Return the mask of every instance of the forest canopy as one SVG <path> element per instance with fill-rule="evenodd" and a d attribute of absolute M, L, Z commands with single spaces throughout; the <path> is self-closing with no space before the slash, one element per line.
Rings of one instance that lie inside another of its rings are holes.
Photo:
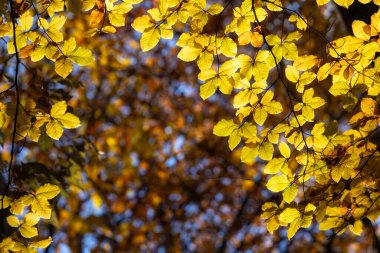
<path fill-rule="evenodd" d="M 9 0 L 0 2 L 0 148 L 1 152 L 0 201 L 0 252 L 166 252 L 303 252 L 306 246 L 312 252 L 380 252 L 379 232 L 380 198 L 379 108 L 380 96 L 380 1 L 376 0 L 243 0 Z"/>

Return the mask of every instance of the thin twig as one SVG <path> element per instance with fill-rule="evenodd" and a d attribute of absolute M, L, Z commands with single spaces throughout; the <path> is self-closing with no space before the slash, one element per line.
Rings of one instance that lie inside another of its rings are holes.
<path fill-rule="evenodd" d="M 13 1 L 9 0 L 11 18 L 13 26 L 13 43 L 15 50 L 16 59 L 16 63 L 14 77 L 14 87 L 16 91 L 16 105 L 14 119 L 14 124 L 12 136 L 11 150 L 10 159 L 8 166 L 8 173 L 7 184 L 2 196 L 1 203 L 1 219 L 2 217 L 1 223 L 2 225 L 5 219 L 4 200 L 5 196 L 7 195 L 11 184 L 11 170 L 15 154 L 15 142 L 17 127 L 18 112 L 19 108 L 20 100 L 19 95 L 18 76 L 20 60 L 17 46 L 16 27 L 16 19 L 14 13 L 13 5 Z M 3 227 L 1 224 L 0 228 L 0 234 L 1 238 L 3 234 Z"/>

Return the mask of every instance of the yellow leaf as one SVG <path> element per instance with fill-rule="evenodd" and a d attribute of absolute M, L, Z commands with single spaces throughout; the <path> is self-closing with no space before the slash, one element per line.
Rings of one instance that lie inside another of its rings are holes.
<path fill-rule="evenodd" d="M 293 221 L 289 226 L 288 230 L 287 231 L 287 235 L 289 241 L 293 236 L 294 238 L 294 236 L 301 226 L 301 218 L 298 217 L 298 218 Z"/>
<path fill-rule="evenodd" d="M 296 219 L 300 217 L 301 217 L 301 215 L 299 211 L 297 209 L 293 208 L 286 208 L 279 216 L 279 220 L 285 223 L 291 223 Z"/>
<path fill-rule="evenodd" d="M 51 244 L 52 240 L 52 238 L 51 237 L 47 237 L 49 238 L 42 240 L 33 242 L 32 241 L 29 245 L 34 248 L 39 248 L 41 249 L 46 248 Z"/>
<path fill-rule="evenodd" d="M 238 40 L 238 44 L 241 45 L 248 45 L 251 41 L 252 37 L 251 39 L 252 34 L 251 36 L 251 31 L 247 31 L 239 35 Z"/>
<path fill-rule="evenodd" d="M 252 46 L 257 48 L 261 48 L 264 42 L 264 39 L 262 34 L 258 32 L 252 32 L 251 37 L 251 44 Z"/>
<path fill-rule="evenodd" d="M 245 163 L 253 163 L 256 158 L 258 154 L 258 148 L 256 147 L 252 147 L 244 146 L 241 152 L 241 157 L 240 157 L 242 162 Z"/>
<path fill-rule="evenodd" d="M 34 198 L 34 199 L 31 205 L 31 209 L 33 213 L 40 217 L 44 219 L 50 219 L 51 215 L 51 211 L 52 211 L 49 203 L 47 199 L 43 198 Z"/>
<path fill-rule="evenodd" d="M 0 242 L 0 252 L 9 252 L 9 250 L 13 249 L 13 248 L 15 244 L 15 243 L 12 239 L 11 237 L 8 237 L 4 239 Z"/>
<path fill-rule="evenodd" d="M 15 216 L 8 216 L 7 219 L 8 224 L 12 227 L 16 227 L 20 226 L 20 222 L 18 218 Z"/>
<path fill-rule="evenodd" d="M 102 28 L 101 31 L 105 33 L 116 33 L 116 31 L 117 31 L 115 27 L 111 26 L 106 26 Z"/>
<path fill-rule="evenodd" d="M 222 54 L 228 57 L 233 57 L 236 55 L 237 51 L 237 46 L 235 42 L 230 38 L 228 37 L 224 37 L 222 41 L 220 49 Z"/>
<path fill-rule="evenodd" d="M 198 48 L 190 46 L 186 46 L 181 49 L 181 50 L 178 54 L 178 58 L 184 61 L 188 62 L 196 60 L 203 49 L 202 48 Z"/>
<path fill-rule="evenodd" d="M 264 171 L 262 171 L 266 174 L 276 174 L 282 170 L 285 168 L 283 167 L 287 167 L 287 163 L 285 159 L 283 158 L 274 158 L 269 161 L 264 168 Z"/>
<path fill-rule="evenodd" d="M 377 114 L 378 112 L 378 106 L 376 101 L 371 98 L 363 98 L 361 102 L 361 109 L 366 116 L 373 116 Z"/>
<path fill-rule="evenodd" d="M 77 48 L 72 52 L 68 55 L 69 57 L 72 61 L 80 66 L 86 66 L 90 64 L 94 61 L 94 58 L 90 50 L 80 47 Z"/>
<path fill-rule="evenodd" d="M 218 4 L 211 4 L 207 10 L 207 12 L 211 15 L 216 15 L 223 11 L 223 9 L 224 9 L 222 5 Z"/>
<path fill-rule="evenodd" d="M 356 37 L 361 39 L 368 42 L 371 36 L 371 27 L 364 22 L 360 20 L 354 20 L 352 24 L 352 28 L 353 32 Z"/>
<path fill-rule="evenodd" d="M 55 63 L 55 70 L 57 74 L 64 78 L 65 78 L 71 73 L 73 69 L 73 65 L 70 59 L 66 57 L 60 57 Z"/>
<path fill-rule="evenodd" d="M 105 12 L 97 9 L 94 9 L 91 13 L 89 18 L 89 22 L 91 26 L 95 26 L 99 24 L 102 20 L 105 14 Z"/>
<path fill-rule="evenodd" d="M 228 77 L 234 74 L 240 67 L 240 61 L 236 59 L 231 59 L 233 60 L 229 60 L 223 63 L 219 69 L 219 75 L 225 75 Z"/>
<path fill-rule="evenodd" d="M 266 186 L 267 186 L 267 188 L 273 192 L 278 192 L 282 191 L 287 188 L 290 184 L 289 180 L 288 180 L 287 176 L 283 175 L 276 175 L 269 179 L 269 180 Z"/>
<path fill-rule="evenodd" d="M 61 123 L 57 120 L 54 119 L 52 120 L 46 124 L 46 134 L 51 138 L 55 140 L 60 140 L 58 139 L 62 136 L 64 129 Z"/>
<path fill-rule="evenodd" d="M 8 196 L 4 196 L 0 196 L 0 209 L 4 209 L 8 207 L 9 207 L 12 201 Z M 4 197 L 4 199 L 2 198 Z"/>
<path fill-rule="evenodd" d="M 60 101 L 54 104 L 53 105 L 50 111 L 50 116 L 54 118 L 61 116 L 66 112 L 67 108 L 67 106 L 66 101 Z"/>
<path fill-rule="evenodd" d="M 283 10 L 282 5 L 282 4 L 281 0 L 275 0 L 273 1 L 267 2 L 266 5 L 267 3 L 267 8 L 272 11 L 281 11 Z"/>
<path fill-rule="evenodd" d="M 335 3 L 339 5 L 348 9 L 348 7 L 355 1 L 353 0 L 334 0 Z"/>
<path fill-rule="evenodd" d="M 343 224 L 344 223 L 342 218 L 332 217 L 328 217 L 326 220 L 322 221 L 319 225 L 319 229 L 322 230 L 322 231 L 331 229 L 341 227 Z"/>
<path fill-rule="evenodd" d="M 263 107 L 259 107 L 255 110 L 254 115 L 254 119 L 256 123 L 262 126 L 265 122 L 267 118 L 268 114 L 266 110 Z"/>
<path fill-rule="evenodd" d="M 207 99 L 215 93 L 217 89 L 218 79 L 214 78 L 212 79 L 207 81 L 203 84 L 200 87 L 200 95 L 203 100 Z"/>
<path fill-rule="evenodd" d="M 360 236 L 363 230 L 363 225 L 361 221 L 359 220 L 357 220 L 352 226 L 350 223 L 349 228 L 351 231 L 352 232 L 356 235 Z"/>
<path fill-rule="evenodd" d="M 149 51 L 157 45 L 160 39 L 160 30 L 156 28 L 153 27 L 145 31 L 142 35 L 140 40 L 140 44 L 143 52 Z"/>
<path fill-rule="evenodd" d="M 110 11 L 109 16 L 109 20 L 112 25 L 117 27 L 121 27 L 125 25 L 125 14 L 129 12 L 132 8 L 132 5 L 128 4 L 123 2 L 123 3 L 115 5 L 112 5 L 112 8 L 110 5 L 106 5 L 111 7 L 107 8 Z"/>
<path fill-rule="evenodd" d="M 23 237 L 28 238 L 30 238 L 38 235 L 38 232 L 36 227 L 34 227 L 38 222 L 40 218 L 39 217 L 39 216 L 33 213 L 29 213 L 24 216 L 24 217 L 19 228 L 19 231 Z"/>
<path fill-rule="evenodd" d="M 314 90 L 315 89 L 311 88 L 305 91 L 302 99 L 303 103 L 308 105 L 309 106 L 313 109 L 316 109 L 324 105 L 325 104 L 325 100 L 319 97 L 313 97 L 314 93 Z"/>
<path fill-rule="evenodd" d="M 281 142 L 279 145 L 279 149 L 281 154 L 282 154 L 283 157 L 288 158 L 290 157 L 291 153 L 289 146 L 284 142 Z"/>
<path fill-rule="evenodd" d="M 33 226 L 23 225 L 19 228 L 19 231 L 23 237 L 27 238 L 31 238 L 36 236 L 38 235 L 38 231 L 36 227 Z"/>
<path fill-rule="evenodd" d="M 38 188 L 36 192 L 36 196 L 39 198 L 51 199 L 55 197 L 60 193 L 60 189 L 58 186 L 49 184 L 44 184 L 44 185 Z"/>
<path fill-rule="evenodd" d="M 283 193 L 283 198 L 286 203 L 291 203 L 296 196 L 298 191 L 298 184 L 297 186 L 294 182 L 290 187 L 286 188 Z"/>
<path fill-rule="evenodd" d="M 301 71 L 305 71 L 310 69 L 319 64 L 321 60 L 316 56 L 312 55 L 302 55 L 304 56 L 300 56 L 294 61 L 293 65 L 297 70 Z"/>
<path fill-rule="evenodd" d="M 275 216 L 273 217 L 271 217 L 266 224 L 267 229 L 272 235 L 273 233 L 273 232 L 277 230 L 279 226 L 279 224 Z"/>
<path fill-rule="evenodd" d="M 299 73 L 296 67 L 292 66 L 290 66 L 288 65 L 285 70 L 285 74 L 288 80 L 294 83 L 298 82 L 299 78 Z"/>
<path fill-rule="evenodd" d="M 250 102 L 250 98 L 252 94 L 253 95 L 257 97 L 257 95 L 253 94 L 252 93 L 251 91 L 247 89 L 248 90 L 243 90 L 238 93 L 234 96 L 234 99 L 233 104 L 234 108 L 238 108 L 242 107 L 246 105 Z"/>
<path fill-rule="evenodd" d="M 273 157 L 274 149 L 273 144 L 272 144 L 269 142 L 265 142 L 260 145 L 259 146 L 259 150 L 258 148 L 259 153 L 259 157 L 264 160 L 268 161 L 272 159 Z"/>
<path fill-rule="evenodd" d="M 12 202 L 11 206 L 10 211 L 12 214 L 21 215 L 23 212 L 24 208 L 26 205 L 23 201 L 22 199 L 18 199 L 13 202 Z"/>
<path fill-rule="evenodd" d="M 291 22 L 295 22 L 298 29 L 302 30 L 306 30 L 307 26 L 307 24 L 304 20 L 304 18 L 302 18 L 297 15 L 292 14 L 289 18 L 288 20 Z"/>
<path fill-rule="evenodd" d="M 142 33 L 146 32 L 144 31 L 155 26 L 155 23 L 151 22 L 151 20 L 148 15 L 143 15 L 145 16 L 138 17 L 134 20 L 131 26 L 137 31 L 141 33 Z"/>
<path fill-rule="evenodd" d="M 203 70 L 211 68 L 214 58 L 213 54 L 210 53 L 206 51 L 202 51 L 204 52 L 201 52 L 197 61 L 197 64 L 200 70 Z"/>
<path fill-rule="evenodd" d="M 70 113 L 64 113 L 66 114 L 56 117 L 56 118 L 63 126 L 65 128 L 69 129 L 78 128 L 80 125 L 80 121 L 78 117 Z"/>
<path fill-rule="evenodd" d="M 238 128 L 238 124 L 237 126 L 233 121 L 234 120 L 227 120 L 223 119 L 217 123 L 214 127 L 213 132 L 216 136 L 229 136 L 232 132 Z"/>
<path fill-rule="evenodd" d="M 318 7 L 319 6 L 321 6 L 326 4 L 331 0 L 317 0 Z"/>

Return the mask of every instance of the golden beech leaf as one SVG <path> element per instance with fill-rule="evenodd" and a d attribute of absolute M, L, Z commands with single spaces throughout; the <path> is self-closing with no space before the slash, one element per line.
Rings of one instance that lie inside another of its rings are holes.
<path fill-rule="evenodd" d="M 294 199 L 296 196 L 298 192 L 298 185 L 294 183 L 289 187 L 287 188 L 283 191 L 283 198 L 286 203 L 291 203 Z"/>
<path fill-rule="evenodd" d="M 15 243 L 12 239 L 11 237 L 8 237 L 4 239 L 0 242 L 0 252 L 9 252 L 14 247 Z"/>
<path fill-rule="evenodd" d="M 294 237 L 294 236 L 296 233 L 301 227 L 301 222 L 302 222 L 301 218 L 296 218 L 289 226 L 288 231 L 287 229 L 287 234 L 288 240 L 289 240 Z"/>
<path fill-rule="evenodd" d="M 241 161 L 244 163 L 253 163 L 255 159 L 258 155 L 258 148 L 256 147 L 252 147 L 244 146 L 241 153 Z"/>
<path fill-rule="evenodd" d="M 91 26 L 95 26 L 99 24 L 102 20 L 105 14 L 104 11 L 102 11 L 98 9 L 94 9 L 91 13 L 89 18 L 89 22 Z"/>
<path fill-rule="evenodd" d="M 262 171 L 266 174 L 276 174 L 281 171 L 282 172 L 284 173 L 285 172 L 288 170 L 287 163 L 286 159 L 282 158 L 273 158 L 268 162 L 264 168 L 264 171 Z"/>
<path fill-rule="evenodd" d="M 297 15 L 292 14 L 289 18 L 288 20 L 291 22 L 295 22 L 296 25 L 298 29 L 302 30 L 306 30 L 307 26 L 307 24 L 304 19 L 304 18 L 301 17 Z"/>
<path fill-rule="evenodd" d="M 7 196 L 0 196 L 0 209 L 4 209 L 9 207 L 12 202 L 12 199 Z"/>
<path fill-rule="evenodd" d="M 54 118 L 62 115 L 66 112 L 67 108 L 67 106 L 66 101 L 60 101 L 54 104 L 53 105 L 50 111 L 50 116 Z"/>
<path fill-rule="evenodd" d="M 60 57 L 55 63 L 55 70 L 57 74 L 64 78 L 65 78 L 71 73 L 73 69 L 73 65 L 70 59 L 66 57 L 62 56 L 64 57 Z"/>
<path fill-rule="evenodd" d="M 258 148 L 259 153 L 259 157 L 264 160 L 268 161 L 272 159 L 274 151 L 274 149 L 273 144 L 272 144 L 269 142 L 265 142 L 260 145 L 259 146 L 259 150 Z"/>
<path fill-rule="evenodd" d="M 50 219 L 51 215 L 51 207 L 47 199 L 43 198 L 37 198 L 39 197 L 35 198 L 31 204 L 31 211 L 39 217 L 45 219 Z"/>
<path fill-rule="evenodd" d="M 286 208 L 279 216 L 279 220 L 285 223 L 289 223 L 293 222 L 293 221 L 301 216 L 300 212 L 297 209 L 293 208 Z"/>
<path fill-rule="evenodd" d="M 251 41 L 252 37 L 251 39 L 252 34 L 251 31 L 247 31 L 239 35 L 238 40 L 238 44 L 241 45 L 248 45 Z"/>
<path fill-rule="evenodd" d="M 342 218 L 334 217 L 329 217 L 323 221 L 319 224 L 319 229 L 323 231 L 326 230 L 337 228 L 341 227 L 344 223 L 343 219 Z"/>
<path fill-rule="evenodd" d="M 273 234 L 273 232 L 277 230 L 279 228 L 279 224 L 275 216 L 271 218 L 267 221 L 266 226 L 269 233 Z"/>
<path fill-rule="evenodd" d="M 141 37 L 140 44 L 143 52 L 149 51 L 157 45 L 160 39 L 160 30 L 156 28 L 153 27 L 144 32 Z"/>
<path fill-rule="evenodd" d="M 60 188 L 58 186 L 49 184 L 45 184 L 37 189 L 36 193 L 35 193 L 38 198 L 43 198 L 48 199 L 48 200 L 53 198 L 57 196 L 60 192 Z"/>
<path fill-rule="evenodd" d="M 285 142 L 281 142 L 279 145 L 279 149 L 282 156 L 286 158 L 289 158 L 291 154 L 290 148 L 289 147 Z"/>
<path fill-rule="evenodd" d="M 12 227 L 18 227 L 20 226 L 20 222 L 18 218 L 15 216 L 8 216 L 7 219 L 8 224 Z"/>
<path fill-rule="evenodd" d="M 111 26 L 104 26 L 101 30 L 102 32 L 107 33 L 116 33 L 116 31 L 117 31 L 115 27 Z"/>
<path fill-rule="evenodd" d="M 353 0 L 334 0 L 335 3 L 339 5 L 348 9 L 350 5 L 355 1 Z"/>
<path fill-rule="evenodd" d="M 228 57 L 234 57 L 237 53 L 237 46 L 235 42 L 230 38 L 228 37 L 224 37 L 221 43 L 221 45 L 220 49 L 222 54 Z"/>
<path fill-rule="evenodd" d="M 90 64 L 94 61 L 94 58 L 90 50 L 86 49 L 87 48 L 78 47 L 68 55 L 69 57 L 72 61 L 80 66 L 86 66 Z"/>
<path fill-rule="evenodd" d="M 331 1 L 329 0 L 317 0 L 318 7 L 319 6 L 321 6 L 326 4 Z"/>
<path fill-rule="evenodd" d="M 52 240 L 52 238 L 51 237 L 47 237 L 49 238 L 42 240 L 33 242 L 32 241 L 29 245 L 34 248 L 37 248 L 42 249 L 46 248 L 51 244 Z"/>
<path fill-rule="evenodd" d="M 68 129 L 72 129 L 77 128 L 81 125 L 78 117 L 70 113 L 64 113 L 66 114 L 56 117 L 56 118 L 63 126 L 64 128 Z"/>
<path fill-rule="evenodd" d="M 251 44 L 252 46 L 257 48 L 261 48 L 264 42 L 264 38 L 262 34 L 263 33 L 256 32 L 252 32 L 251 37 Z"/>
<path fill-rule="evenodd" d="M 371 35 L 371 27 L 364 22 L 359 20 L 354 20 L 352 24 L 352 28 L 353 32 L 356 37 L 361 39 L 365 41 L 367 41 L 370 39 Z"/>
<path fill-rule="evenodd" d="M 21 215 L 23 212 L 24 208 L 26 205 L 21 198 L 19 199 L 17 199 L 11 203 L 11 206 L 10 211 L 12 214 Z"/>
<path fill-rule="evenodd" d="M 300 56 L 294 61 L 293 66 L 299 71 L 305 71 L 310 69 L 314 67 L 314 66 L 318 66 L 321 61 L 317 56 L 311 55 L 302 55 L 304 56 Z"/>
<path fill-rule="evenodd" d="M 376 101 L 371 98 L 363 98 L 361 102 L 361 109 L 363 113 L 367 116 L 373 116 L 377 114 L 378 112 L 378 105 Z"/>
<path fill-rule="evenodd" d="M 26 238 L 30 238 L 34 237 L 38 235 L 38 231 L 36 227 L 33 226 L 23 225 L 19 228 L 19 230 L 22 236 Z"/>
<path fill-rule="evenodd" d="M 64 129 L 61 123 L 57 120 L 54 119 L 52 120 L 46 124 L 46 134 L 51 138 L 55 140 L 60 140 L 58 139 L 62 136 Z"/>
<path fill-rule="evenodd" d="M 232 132 L 238 128 L 238 124 L 237 126 L 233 121 L 234 120 L 227 120 L 223 119 L 217 123 L 218 124 L 214 126 L 213 133 L 218 136 L 229 136 Z"/>
<path fill-rule="evenodd" d="M 64 129 L 64 128 L 71 129 L 76 128 L 80 126 L 80 121 L 78 117 L 70 113 L 67 113 L 67 106 L 66 101 L 59 101 L 53 105 L 50 111 L 50 115 L 51 119 L 50 120 L 46 125 L 46 134 L 53 139 L 58 140 L 62 136 Z"/>
<path fill-rule="evenodd" d="M 267 188 L 273 192 L 279 192 L 284 190 L 288 187 L 290 186 L 290 182 L 287 177 L 288 176 L 282 175 L 276 175 L 269 179 L 269 180 L 266 186 L 267 186 Z"/>
<path fill-rule="evenodd" d="M 38 235 L 38 232 L 36 227 L 35 226 L 38 222 L 40 218 L 39 216 L 33 213 L 27 213 L 21 222 L 21 226 L 19 227 L 19 231 L 23 237 L 28 238 L 34 237 Z"/>
<path fill-rule="evenodd" d="M 354 233 L 356 235 L 360 236 L 363 230 L 363 225 L 361 221 L 360 220 L 356 220 L 352 226 L 350 223 L 349 227 L 350 231 Z"/>
<path fill-rule="evenodd" d="M 188 62 L 196 60 L 200 54 L 203 50 L 204 49 L 190 46 L 186 46 L 182 48 L 178 54 L 178 58 L 184 61 Z"/>

